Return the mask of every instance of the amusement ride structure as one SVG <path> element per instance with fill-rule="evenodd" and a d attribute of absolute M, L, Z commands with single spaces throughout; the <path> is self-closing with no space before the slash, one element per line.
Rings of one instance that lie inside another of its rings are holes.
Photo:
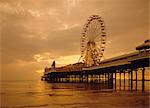
<path fill-rule="evenodd" d="M 98 15 L 92 15 L 92 17 L 91 15 L 85 24 L 83 28 L 83 30 L 81 40 L 81 58 L 83 62 L 87 67 L 91 66 L 95 66 L 99 65 L 101 60 L 103 56 L 104 51 L 106 42 L 106 37 L 105 26 L 103 18 Z"/>

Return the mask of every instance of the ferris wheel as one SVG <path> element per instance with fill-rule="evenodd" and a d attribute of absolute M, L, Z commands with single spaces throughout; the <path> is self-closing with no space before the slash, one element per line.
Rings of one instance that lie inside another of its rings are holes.
<path fill-rule="evenodd" d="M 101 59 L 102 59 L 105 48 L 106 40 L 106 35 L 104 21 L 99 15 L 92 15 L 92 17 L 91 15 L 85 24 L 83 28 L 83 30 L 81 40 L 81 58 L 86 65 L 87 66 L 95 66 L 99 65 Z"/>

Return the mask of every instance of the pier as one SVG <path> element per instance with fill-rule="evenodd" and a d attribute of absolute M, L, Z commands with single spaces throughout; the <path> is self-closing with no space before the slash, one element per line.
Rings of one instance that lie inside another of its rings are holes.
<path fill-rule="evenodd" d="M 145 69 L 148 68 L 149 68 L 149 63 L 150 59 L 149 58 L 150 55 L 149 50 L 149 46 L 148 48 L 147 45 L 145 47 L 141 46 L 139 46 L 135 49 L 138 50 L 138 51 L 131 53 L 108 59 L 102 61 L 99 66 L 85 67 L 80 70 L 76 71 L 78 70 L 71 71 L 73 70 L 67 71 L 59 71 L 61 72 L 54 71 L 46 74 L 46 75 L 43 79 L 51 83 L 100 83 L 104 84 L 110 88 L 116 88 L 117 80 L 119 80 L 119 85 L 121 88 L 123 85 L 125 90 L 126 82 L 128 82 L 128 86 L 130 90 L 133 90 L 133 84 L 135 81 L 135 86 L 134 90 L 137 90 L 137 86 L 138 82 L 139 71 L 141 71 L 142 75 L 142 80 L 139 80 L 142 82 L 142 86 L 141 90 L 144 91 L 145 87 Z M 133 78 L 133 73 L 135 76 L 134 80 Z M 118 78 L 116 77 L 119 76 Z M 123 79 L 123 83 L 122 81 Z"/>

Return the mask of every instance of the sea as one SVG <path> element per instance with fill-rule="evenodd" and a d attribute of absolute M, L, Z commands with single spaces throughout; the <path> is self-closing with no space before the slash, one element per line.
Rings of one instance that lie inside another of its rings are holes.
<path fill-rule="evenodd" d="M 120 87 L 118 83 L 116 89 L 112 88 L 105 88 L 103 84 L 95 83 L 49 83 L 45 81 L 37 80 L 19 80 L 13 81 L 15 80 L 9 81 L 1 81 L 0 92 L 0 107 L 3 108 L 150 108 L 150 96 L 149 81 L 145 82 L 146 87 L 144 92 L 142 92 L 141 88 L 141 84 L 142 83 L 138 82 L 137 90 L 134 89 L 135 86 L 133 86 L 133 90 L 131 91 L 129 86 L 124 86 Z"/>

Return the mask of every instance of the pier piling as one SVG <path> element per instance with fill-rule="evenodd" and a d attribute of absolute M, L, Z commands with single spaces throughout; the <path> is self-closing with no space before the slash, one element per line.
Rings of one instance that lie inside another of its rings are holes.
<path fill-rule="evenodd" d="M 145 80 L 145 76 L 144 78 L 145 72 L 145 68 L 142 68 L 142 91 L 144 91 L 145 87 L 145 81 L 144 83 Z"/>

